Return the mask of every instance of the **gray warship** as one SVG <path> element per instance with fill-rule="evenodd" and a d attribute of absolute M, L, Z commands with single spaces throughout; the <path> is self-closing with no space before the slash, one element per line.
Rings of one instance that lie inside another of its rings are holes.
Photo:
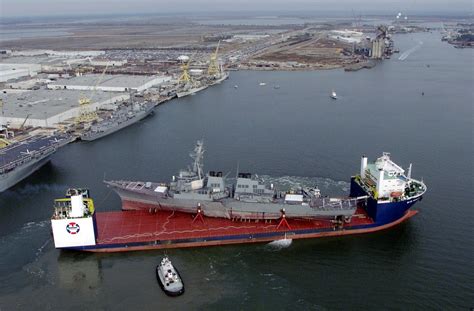
<path fill-rule="evenodd" d="M 88 141 L 92 141 L 103 137 L 109 135 L 135 123 L 145 118 L 153 112 L 154 104 L 147 102 L 142 103 L 134 103 L 121 106 L 111 114 L 109 118 L 91 126 L 88 130 L 81 134 L 81 140 Z"/>
<path fill-rule="evenodd" d="M 206 82 L 204 82 L 204 84 L 199 85 L 195 85 L 189 84 L 184 86 L 183 89 L 176 93 L 178 98 L 184 97 L 189 95 L 193 95 L 196 93 L 216 84 L 219 84 L 225 80 L 229 78 L 229 73 L 224 71 L 220 71 L 218 75 L 214 76 Z"/>
<path fill-rule="evenodd" d="M 167 210 L 188 213 L 201 213 L 205 216 L 232 219 L 242 219 L 265 220 L 278 219 L 282 217 L 308 219 L 332 219 L 349 221 L 356 210 L 358 202 L 366 199 L 366 197 L 348 198 L 330 198 L 321 196 L 318 188 L 302 188 L 291 191 L 280 191 L 272 184 L 268 185 L 258 176 L 247 173 L 237 173 L 236 183 L 226 184 L 226 177 L 221 172 L 211 171 L 204 176 L 202 160 L 204 153 L 203 143 L 199 140 L 190 156 L 193 160 L 192 165 L 186 169 L 181 170 L 177 176 L 173 176 L 172 181 L 168 183 L 145 182 L 139 181 L 103 181 L 119 195 L 122 201 L 122 210 L 146 210 L 150 211 Z"/>
<path fill-rule="evenodd" d="M 9 145 L 4 148 L 0 149 L 0 192 L 2 192 L 13 186 L 36 171 L 49 161 L 51 155 L 55 153 L 58 148 L 72 141 L 71 136 L 61 135 L 55 136 L 33 136 L 21 141 L 16 142 Z"/>
<path fill-rule="evenodd" d="M 184 97 L 189 95 L 193 95 L 198 92 L 203 90 L 209 87 L 210 86 L 206 84 L 200 85 L 195 85 L 187 84 L 189 85 L 185 85 L 182 90 L 177 92 L 176 94 L 178 98 Z"/>

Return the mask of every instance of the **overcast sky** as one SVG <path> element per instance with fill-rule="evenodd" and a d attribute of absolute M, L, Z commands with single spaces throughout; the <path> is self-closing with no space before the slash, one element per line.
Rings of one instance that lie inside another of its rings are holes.
<path fill-rule="evenodd" d="M 153 13 L 181 12 L 186 13 L 194 11 L 200 13 L 216 11 L 224 12 L 241 11 L 258 11 L 262 12 L 289 11 L 296 11 L 314 13 L 321 13 L 333 11 L 347 12 L 351 15 L 352 9 L 360 14 L 402 12 L 409 14 L 452 13 L 472 15 L 474 0 L 172 0 L 47 0 L 0 0 L 0 17 L 33 16 L 91 14 Z"/>

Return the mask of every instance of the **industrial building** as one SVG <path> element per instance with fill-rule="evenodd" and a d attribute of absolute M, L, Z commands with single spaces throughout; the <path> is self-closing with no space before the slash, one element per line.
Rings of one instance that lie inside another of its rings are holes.
<path fill-rule="evenodd" d="M 364 33 L 355 31 L 347 30 L 332 30 L 331 33 L 330 38 L 343 42 L 352 44 L 353 43 L 359 43 L 363 40 L 364 36 Z"/>
<path fill-rule="evenodd" d="M 47 55 L 51 56 L 70 57 L 95 57 L 100 56 L 105 54 L 105 51 L 98 50 L 80 51 L 59 51 L 43 49 L 37 49 L 33 50 L 25 50 L 11 51 L 11 56 L 36 56 Z"/>
<path fill-rule="evenodd" d="M 36 76 L 41 69 L 41 65 L 37 64 L 17 63 L 0 63 L 0 82 L 5 82 L 9 80 L 12 80 L 24 77 L 31 77 Z"/>
<path fill-rule="evenodd" d="M 374 39 L 372 42 L 372 52 L 371 57 L 374 59 L 379 59 L 383 58 L 385 50 L 385 39 L 381 38 L 377 38 L 379 39 Z"/>
<path fill-rule="evenodd" d="M 147 76 L 113 75 L 106 75 L 102 76 L 97 74 L 92 74 L 90 75 L 81 75 L 67 79 L 60 79 L 53 83 L 48 84 L 48 88 L 57 90 L 61 89 L 74 90 L 87 90 L 91 91 L 95 89 L 110 92 L 127 92 L 132 91 L 141 92 L 145 90 L 162 84 L 171 80 L 171 77 L 165 76 Z"/>
<path fill-rule="evenodd" d="M 70 90 L 57 90 L 39 89 L 41 90 L 14 92 L 7 91 L 1 92 L 0 97 L 3 101 L 3 116 L 0 114 L 0 124 L 8 124 L 14 128 L 18 128 L 23 124 L 24 126 L 55 127 L 61 122 L 78 116 L 80 112 L 79 99 L 86 95 L 91 95 L 80 91 Z M 129 99 L 129 93 L 118 93 L 114 94 L 98 91 L 91 98 L 90 110 L 94 110 L 106 105 L 121 102 Z"/>

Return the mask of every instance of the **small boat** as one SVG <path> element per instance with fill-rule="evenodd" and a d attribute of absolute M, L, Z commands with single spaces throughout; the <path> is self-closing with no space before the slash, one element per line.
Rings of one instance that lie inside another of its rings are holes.
<path fill-rule="evenodd" d="M 237 89 L 238 87 L 238 85 L 234 85 L 234 88 Z"/>
<path fill-rule="evenodd" d="M 280 86 L 279 85 L 275 85 L 274 88 L 275 89 L 280 89 Z"/>
<path fill-rule="evenodd" d="M 165 293 L 169 296 L 178 296 L 184 293 L 184 284 L 176 268 L 172 264 L 168 257 L 166 255 L 160 263 L 156 268 L 157 279 L 161 287 Z"/>
<path fill-rule="evenodd" d="M 337 95 L 335 91 L 333 89 L 330 96 L 331 98 L 336 100 L 337 99 Z"/>
<path fill-rule="evenodd" d="M 267 84 L 264 82 L 260 82 L 259 84 L 260 86 L 264 86 Z"/>

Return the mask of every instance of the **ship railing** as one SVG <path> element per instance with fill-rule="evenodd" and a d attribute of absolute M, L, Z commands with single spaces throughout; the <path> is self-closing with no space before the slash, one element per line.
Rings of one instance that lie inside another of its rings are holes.
<path fill-rule="evenodd" d="M 367 196 L 362 196 L 362 197 L 343 199 L 342 199 L 335 201 L 331 201 L 330 199 L 324 198 L 322 200 L 322 204 L 314 205 L 309 204 L 311 205 L 309 206 L 315 210 L 328 209 L 342 209 L 340 210 L 352 209 L 357 206 L 357 204 L 361 201 L 367 201 L 365 200 L 369 197 Z"/>

